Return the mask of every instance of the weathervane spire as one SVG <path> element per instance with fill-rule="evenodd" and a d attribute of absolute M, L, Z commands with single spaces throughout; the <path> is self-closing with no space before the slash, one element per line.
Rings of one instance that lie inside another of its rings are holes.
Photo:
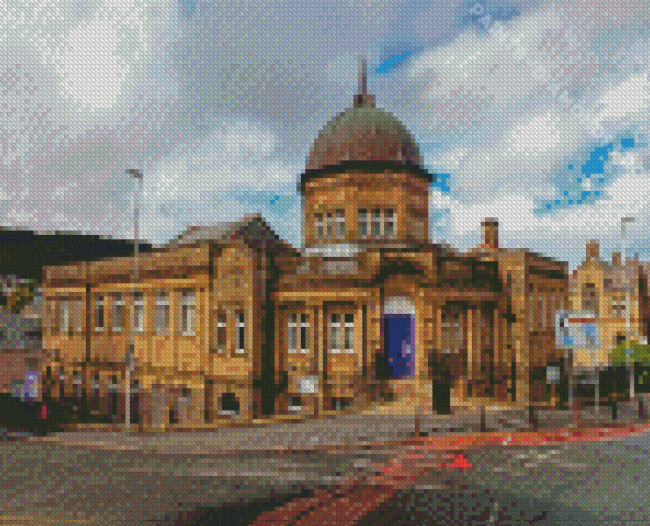
<path fill-rule="evenodd" d="M 367 59 L 363 56 L 359 56 L 359 86 L 358 93 L 355 97 L 354 107 L 369 108 L 376 106 L 372 95 L 368 93 L 367 82 Z"/>

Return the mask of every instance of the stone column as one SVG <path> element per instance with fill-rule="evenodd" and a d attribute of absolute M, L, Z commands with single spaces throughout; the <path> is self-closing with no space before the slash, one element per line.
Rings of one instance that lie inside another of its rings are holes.
<path fill-rule="evenodd" d="M 323 414 L 324 408 L 324 388 L 325 390 L 324 373 L 325 361 L 324 332 L 326 328 L 324 317 L 324 309 L 321 304 L 313 304 L 313 316 L 314 324 L 313 333 L 314 351 L 317 370 L 318 384 L 315 396 L 315 416 L 320 418 Z"/>
<path fill-rule="evenodd" d="M 475 396 L 473 383 L 474 381 L 474 347 L 475 343 L 474 326 L 475 322 L 474 309 L 470 308 L 466 310 L 465 321 L 465 326 L 463 331 L 467 336 L 467 362 L 468 366 L 467 371 L 467 375 L 465 380 L 466 384 L 466 392 L 463 393 L 464 397 L 469 395 L 469 386 L 472 385 L 472 395 Z"/>

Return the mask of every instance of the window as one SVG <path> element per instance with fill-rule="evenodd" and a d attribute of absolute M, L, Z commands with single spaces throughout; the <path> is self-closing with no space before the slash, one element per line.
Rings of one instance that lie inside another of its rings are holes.
<path fill-rule="evenodd" d="M 196 297 L 194 292 L 188 292 L 182 292 L 181 305 L 181 328 L 183 336 L 194 336 L 195 334 Z"/>
<path fill-rule="evenodd" d="M 395 233 L 396 215 L 394 209 L 377 209 L 370 210 L 370 217 L 367 209 L 359 209 L 358 214 L 358 229 L 360 238 L 366 238 L 393 237 Z M 368 226 L 370 226 L 370 232 L 368 232 Z"/>
<path fill-rule="evenodd" d="M 298 330 L 297 314 L 291 314 L 289 318 L 288 327 L 288 353 L 297 353 L 297 334 Z"/>
<path fill-rule="evenodd" d="M 332 212 L 329 212 L 325 215 L 327 216 L 326 231 L 326 238 L 330 241 L 333 237 L 333 216 Z"/>
<path fill-rule="evenodd" d="M 101 296 L 95 299 L 95 331 L 100 332 L 104 330 L 104 298 Z"/>
<path fill-rule="evenodd" d="M 335 353 L 340 353 L 340 335 L 341 321 L 340 323 L 341 316 L 338 314 L 332 314 L 330 319 L 329 326 L 329 348 L 330 352 Z"/>
<path fill-rule="evenodd" d="M 345 234 L 345 211 L 341 209 L 336 211 L 336 218 L 335 216 L 336 224 L 336 238 L 340 239 L 344 238 Z"/>
<path fill-rule="evenodd" d="M 137 332 L 143 332 L 144 328 L 144 308 L 143 293 L 135 293 L 134 298 L 134 330 Z"/>
<path fill-rule="evenodd" d="M 380 236 L 381 230 L 381 209 L 373 209 L 371 215 L 371 234 L 374 238 Z"/>
<path fill-rule="evenodd" d="M 83 304 L 82 300 L 78 299 L 74 301 L 73 320 L 73 330 L 76 332 L 81 332 L 82 330 L 83 308 Z"/>
<path fill-rule="evenodd" d="M 113 298 L 112 326 L 112 332 L 121 332 L 123 325 L 123 319 L 124 301 L 121 293 L 117 293 Z"/>
<path fill-rule="evenodd" d="M 237 398 L 234 393 L 224 393 L 221 399 L 221 410 L 218 412 L 223 415 L 235 415 L 239 414 L 240 408 L 240 404 Z"/>
<path fill-rule="evenodd" d="M 245 334 L 244 313 L 237 313 L 236 316 L 237 341 L 237 344 L 235 352 L 238 353 L 245 353 Z"/>
<path fill-rule="evenodd" d="M 69 333 L 71 328 L 70 323 L 70 304 L 69 300 L 65 299 L 60 301 L 59 308 L 59 331 L 62 333 Z"/>
<path fill-rule="evenodd" d="M 308 342 L 309 334 L 309 325 L 308 320 L 306 314 L 301 314 L 301 334 L 300 338 L 301 344 L 300 348 L 302 353 L 307 353 L 309 350 Z"/>
<path fill-rule="evenodd" d="M 344 331 L 345 341 L 344 348 L 346 353 L 354 353 L 354 314 L 345 314 L 345 333 Z"/>
<path fill-rule="evenodd" d="M 301 409 L 301 397 L 297 397 L 293 396 L 294 397 L 289 397 L 289 401 L 288 408 L 289 411 L 300 411 Z"/>
<path fill-rule="evenodd" d="M 299 349 L 301 353 L 308 353 L 309 351 L 308 343 L 309 333 L 309 326 L 308 319 L 306 314 L 292 314 L 289 316 L 288 329 L 288 349 L 289 353 L 296 353 Z"/>
<path fill-rule="evenodd" d="M 164 292 L 158 292 L 156 295 L 156 332 L 161 334 L 167 332 L 169 324 L 169 298 L 168 293 Z"/>
<path fill-rule="evenodd" d="M 359 237 L 363 238 L 368 236 L 368 211 L 365 209 L 359 209 L 358 214 L 358 223 Z"/>
<path fill-rule="evenodd" d="M 216 348 L 218 352 L 223 352 L 226 350 L 227 340 L 226 338 L 227 334 L 226 330 L 227 326 L 227 321 L 226 314 L 220 312 L 217 316 L 217 337 Z"/>
<path fill-rule="evenodd" d="M 583 286 L 582 293 L 582 307 L 584 310 L 593 311 L 597 317 L 599 313 L 598 310 L 599 304 L 594 283 L 587 283 Z"/>
<path fill-rule="evenodd" d="M 393 209 L 387 209 L 384 214 L 384 235 L 387 237 L 392 237 L 394 234 L 394 213 Z"/>
<path fill-rule="evenodd" d="M 322 240 L 324 238 L 323 221 L 323 214 L 318 212 L 315 216 L 314 226 L 315 228 L 315 236 L 318 240 Z"/>

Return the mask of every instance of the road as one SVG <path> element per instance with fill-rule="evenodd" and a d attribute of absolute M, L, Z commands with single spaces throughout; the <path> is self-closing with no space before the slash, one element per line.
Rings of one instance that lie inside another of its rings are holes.
<path fill-rule="evenodd" d="M 389 464 L 373 466 L 373 473 L 351 478 L 334 491 L 321 490 L 309 498 L 299 499 L 277 509 L 262 513 L 252 524 L 256 526 L 351 526 L 360 524 L 418 526 L 446 524 L 489 525 L 519 525 L 543 522 L 550 524 L 635 524 L 647 526 L 650 522 L 650 484 L 649 468 L 650 429 L 634 433 L 621 427 L 617 430 L 594 430 L 577 433 L 553 432 L 519 433 L 514 435 L 492 434 L 469 437 L 463 441 L 455 440 L 425 439 L 398 449 Z"/>
<path fill-rule="evenodd" d="M 553 432 L 439 436 L 402 443 L 338 448 L 324 447 L 301 450 L 225 451 L 187 440 L 179 446 L 129 441 L 97 443 L 33 439 L 28 441 L 0 443 L 0 518 L 3 524 L 124 524 L 227 524 L 232 525 L 273 524 L 271 513 L 287 512 L 277 524 L 349 524 L 350 518 L 359 517 L 357 524 L 394 524 L 411 525 L 446 524 L 584 524 L 650 524 L 650 487 L 648 451 L 650 447 L 648 431 L 631 436 L 621 428 L 614 432 L 582 436 Z M 298 518 L 286 503 L 305 512 Z"/>

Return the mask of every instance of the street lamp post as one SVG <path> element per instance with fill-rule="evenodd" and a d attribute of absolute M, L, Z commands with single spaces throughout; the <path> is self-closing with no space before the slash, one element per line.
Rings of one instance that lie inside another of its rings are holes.
<path fill-rule="evenodd" d="M 621 222 L 621 284 L 624 289 L 625 298 L 624 303 L 626 314 L 626 341 L 631 331 L 630 321 L 631 295 L 629 289 L 631 283 L 624 283 L 624 278 L 628 276 L 624 269 L 625 261 L 625 242 L 626 224 L 634 222 L 634 217 L 622 217 Z M 634 384 L 635 368 L 633 360 L 632 362 L 630 372 L 630 382 L 629 386 L 630 398 L 634 398 Z"/>
<path fill-rule="evenodd" d="M 138 181 L 138 188 L 134 197 L 134 267 L 132 273 L 131 308 L 130 309 L 130 343 L 126 354 L 125 375 L 125 427 L 126 433 L 130 433 L 131 378 L 131 374 L 134 367 L 135 341 L 135 299 L 137 283 L 139 282 L 139 198 L 142 194 L 143 180 L 143 175 L 141 171 L 136 169 L 130 169 L 126 172 Z"/>

